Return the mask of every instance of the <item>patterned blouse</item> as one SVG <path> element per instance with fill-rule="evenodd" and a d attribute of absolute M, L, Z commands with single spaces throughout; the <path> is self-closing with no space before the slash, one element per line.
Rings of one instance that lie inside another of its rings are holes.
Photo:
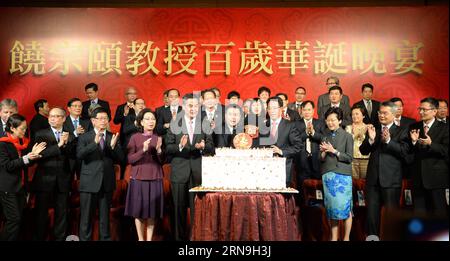
<path fill-rule="evenodd" d="M 362 155 L 359 150 L 359 146 L 363 143 L 367 130 L 367 125 L 363 124 L 357 127 L 352 124 L 353 125 L 347 125 L 345 129 L 348 133 L 352 134 L 354 141 L 353 157 L 356 159 L 369 159 L 370 155 Z"/>

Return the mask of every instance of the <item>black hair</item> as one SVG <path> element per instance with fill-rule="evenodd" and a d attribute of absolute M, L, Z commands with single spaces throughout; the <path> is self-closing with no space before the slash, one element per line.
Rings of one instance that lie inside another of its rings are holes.
<path fill-rule="evenodd" d="M 152 114 L 155 118 L 156 121 L 156 113 L 149 108 L 144 108 L 144 109 L 140 111 L 136 117 L 136 124 L 135 124 L 139 132 L 143 132 L 143 127 L 141 123 L 141 122 L 143 119 L 145 114 L 148 113 L 152 113 Z"/>
<path fill-rule="evenodd" d="M 267 105 L 268 105 L 270 101 L 274 100 L 278 102 L 279 107 L 282 108 L 283 106 L 283 102 L 281 98 L 277 96 L 274 96 L 270 97 L 267 101 Z"/>
<path fill-rule="evenodd" d="M 26 119 L 23 115 L 17 114 L 12 114 L 8 119 L 6 123 L 5 130 L 6 132 L 11 133 L 12 133 L 11 127 L 12 128 L 16 128 L 20 126 Z"/>
<path fill-rule="evenodd" d="M 313 101 L 309 100 L 302 102 L 300 106 L 302 109 L 308 104 L 312 104 L 311 105 L 314 110 L 315 106 L 315 105 Z"/>
<path fill-rule="evenodd" d="M 88 83 L 85 87 L 85 91 L 87 91 L 87 90 L 92 88 L 96 93 L 98 91 L 98 87 L 96 83 Z"/>
<path fill-rule="evenodd" d="M 94 109 L 91 114 L 90 117 L 92 118 L 96 118 L 97 116 L 97 114 L 102 113 L 104 113 L 108 115 L 107 111 L 102 107 L 100 107 L 95 109 Z M 109 115 L 108 118 L 109 120 Z"/>
<path fill-rule="evenodd" d="M 34 108 L 37 114 L 39 112 L 39 108 L 43 108 L 45 103 L 48 103 L 47 100 L 44 99 L 41 99 L 37 100 L 34 104 Z"/>
<path fill-rule="evenodd" d="M 231 99 L 233 97 L 238 97 L 236 98 L 240 99 L 240 95 L 239 92 L 238 92 L 234 90 L 232 91 L 230 91 L 227 96 L 227 99 Z"/>
<path fill-rule="evenodd" d="M 267 91 L 270 97 L 271 91 L 268 87 L 264 86 L 263 86 L 259 88 L 257 93 L 258 95 L 258 96 L 263 92 L 265 91 L 266 93 Z"/>
<path fill-rule="evenodd" d="M 331 107 L 325 112 L 324 119 L 327 119 L 328 116 L 332 114 L 336 114 L 338 120 L 342 120 L 343 118 L 343 112 L 341 108 L 337 107 Z"/>
<path fill-rule="evenodd" d="M 437 109 L 439 107 L 439 103 L 438 100 L 433 97 L 427 97 L 423 99 L 419 102 L 422 103 L 426 102 L 428 103 L 433 107 L 435 108 L 433 109 Z"/>
<path fill-rule="evenodd" d="M 361 88 L 361 92 L 363 92 L 365 88 L 370 88 L 373 92 L 373 87 L 374 89 L 373 85 L 369 83 L 364 83 L 366 84 L 363 84 Z"/>
<path fill-rule="evenodd" d="M 76 97 L 71 99 L 70 99 L 67 104 L 67 107 L 71 107 L 73 105 L 71 104 L 77 101 L 81 101 L 80 102 L 82 101 L 78 98 Z"/>
<path fill-rule="evenodd" d="M 336 90 L 338 90 L 342 96 L 343 93 L 342 88 L 340 86 L 336 85 L 335 85 L 331 87 L 330 86 L 328 93 L 331 93 L 331 91 Z"/>

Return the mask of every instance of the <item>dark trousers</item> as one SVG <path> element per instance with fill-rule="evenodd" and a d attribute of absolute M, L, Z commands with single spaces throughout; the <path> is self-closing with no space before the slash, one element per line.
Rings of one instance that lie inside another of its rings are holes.
<path fill-rule="evenodd" d="M 80 192 L 80 232 L 79 230 L 80 241 L 88 241 L 92 240 L 92 220 L 96 213 L 97 205 L 99 210 L 99 241 L 111 241 L 110 228 L 110 221 L 109 217 L 111 205 L 112 197 L 112 192 L 104 192 L 102 188 L 98 193 Z"/>
<path fill-rule="evenodd" d="M 384 207 L 390 209 L 395 208 L 399 208 L 400 197 L 401 193 L 401 188 L 383 188 L 379 186 L 370 185 L 366 185 L 367 201 L 367 223 L 368 235 L 375 235 L 379 236 L 380 232 L 381 206 L 384 205 Z"/>
<path fill-rule="evenodd" d="M 201 181 L 194 181 L 191 174 L 191 176 L 188 183 L 175 183 L 171 182 L 171 187 L 174 206 L 173 223 L 174 237 L 176 241 L 185 241 L 189 239 L 190 232 L 187 228 L 187 208 L 190 207 L 190 220 L 191 228 L 194 221 L 194 201 L 195 193 L 190 193 L 189 189 L 201 184 Z"/>
<path fill-rule="evenodd" d="M 69 192 L 62 192 L 54 191 L 52 192 L 36 192 L 35 204 L 36 216 L 36 228 L 34 238 L 34 240 L 42 241 L 46 240 L 46 233 L 48 225 L 48 210 L 51 206 L 52 200 L 54 203 L 54 225 L 53 229 L 55 238 L 58 241 L 64 241 L 66 237 L 68 221 L 68 208 Z"/>
<path fill-rule="evenodd" d="M 304 180 L 309 179 L 321 179 L 321 175 L 319 171 L 314 171 L 313 167 L 312 157 L 306 157 L 306 164 L 302 164 L 302 163 L 300 159 L 300 155 L 296 155 L 295 162 L 296 169 L 297 175 L 297 189 L 299 192 L 300 196 L 303 196 L 303 184 Z"/>
<path fill-rule="evenodd" d="M 0 205 L 2 206 L 3 214 L 6 220 L 3 230 L 0 234 L 0 241 L 14 241 L 19 239 L 20 227 L 21 222 L 23 214 L 23 209 L 25 205 L 25 195 L 23 191 L 16 193 L 0 192 Z"/>
<path fill-rule="evenodd" d="M 447 215 L 448 206 L 446 202 L 445 189 L 426 189 L 422 187 L 415 187 L 412 192 L 413 194 L 413 202 L 415 211 L 422 212 L 426 212 L 428 211 L 436 215 Z"/>

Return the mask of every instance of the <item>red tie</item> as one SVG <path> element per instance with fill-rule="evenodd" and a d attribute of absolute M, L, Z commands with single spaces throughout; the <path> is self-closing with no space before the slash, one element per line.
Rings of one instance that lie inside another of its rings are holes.
<path fill-rule="evenodd" d="M 276 128 L 277 126 L 276 121 L 273 121 L 272 124 L 271 132 L 271 136 L 274 140 L 276 136 L 276 130 L 277 132 Z"/>
<path fill-rule="evenodd" d="M 429 129 L 428 125 L 424 125 L 424 134 L 427 135 Z"/>

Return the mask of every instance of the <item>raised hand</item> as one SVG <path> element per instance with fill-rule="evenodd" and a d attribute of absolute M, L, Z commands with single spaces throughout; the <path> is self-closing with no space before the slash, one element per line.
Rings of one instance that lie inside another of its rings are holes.
<path fill-rule="evenodd" d="M 334 148 L 332 144 L 328 142 L 322 142 L 320 145 L 320 151 L 325 152 L 335 153 L 334 152 Z"/>
<path fill-rule="evenodd" d="M 60 137 L 60 142 L 59 140 L 58 146 L 61 147 L 65 145 L 66 144 L 67 144 L 69 136 L 69 133 L 67 132 L 63 132 Z"/>
<path fill-rule="evenodd" d="M 382 132 L 382 136 L 381 138 L 383 142 L 385 142 L 389 140 L 390 138 L 390 133 L 388 129 L 387 128 Z"/>
<path fill-rule="evenodd" d="M 104 134 L 100 132 L 97 132 L 95 137 L 94 142 L 97 144 L 99 144 L 101 136 L 102 135 Z"/>
<path fill-rule="evenodd" d="M 203 139 L 200 141 L 200 142 L 195 144 L 195 148 L 200 149 L 198 150 L 203 150 L 205 146 L 205 143 Z"/>
<path fill-rule="evenodd" d="M 79 136 L 80 134 L 84 134 L 85 132 L 84 128 L 80 125 L 78 125 L 76 131 L 76 132 Z"/>
<path fill-rule="evenodd" d="M 368 124 L 367 127 L 367 129 L 368 135 L 371 140 L 375 140 L 376 135 L 376 131 L 374 126 L 372 124 Z"/>
<path fill-rule="evenodd" d="M 419 138 L 419 143 L 423 145 L 431 145 L 432 141 L 430 136 L 427 134 L 425 134 L 426 139 L 425 137 L 425 139 L 421 138 Z"/>
<path fill-rule="evenodd" d="M 188 139 L 188 135 L 183 135 L 181 138 L 180 143 L 181 147 L 185 147 L 185 146 L 187 143 Z"/>
<path fill-rule="evenodd" d="M 420 133 L 419 129 L 414 129 L 410 131 L 410 137 L 413 143 L 417 142 L 419 138 Z"/>
<path fill-rule="evenodd" d="M 117 143 L 119 135 L 119 133 L 114 133 L 116 134 L 113 134 L 110 145 L 111 145 L 111 148 L 114 149 L 114 148 Z"/>
<path fill-rule="evenodd" d="M 153 138 L 151 138 L 147 139 L 145 142 L 144 140 L 143 147 L 143 152 L 147 152 L 149 149 L 149 145 L 152 139 Z"/>
<path fill-rule="evenodd" d="M 156 147 L 157 153 L 161 153 L 162 151 L 161 146 L 162 148 L 162 137 L 158 137 L 157 143 Z"/>

